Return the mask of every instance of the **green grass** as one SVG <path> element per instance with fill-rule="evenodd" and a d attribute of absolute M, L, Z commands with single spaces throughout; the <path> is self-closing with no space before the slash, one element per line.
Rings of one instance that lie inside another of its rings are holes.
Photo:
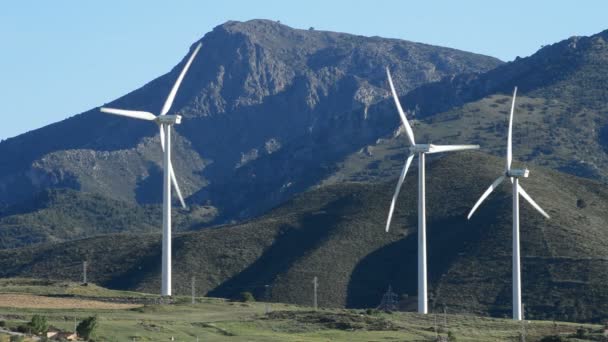
<path fill-rule="evenodd" d="M 323 309 L 315 312 L 306 307 L 275 303 L 271 303 L 271 314 L 265 314 L 266 303 L 241 303 L 209 298 L 197 298 L 197 304 L 150 305 L 129 310 L 55 309 L 22 309 L 0 308 L 0 317 L 8 327 L 26 322 L 35 314 L 45 315 L 51 325 L 67 331 L 74 329 L 74 322 L 96 314 L 100 320 L 96 341 L 162 341 L 174 337 L 176 341 L 195 341 L 197 336 L 201 341 L 433 341 L 436 329 L 444 336 L 449 329 L 461 341 L 514 341 L 522 328 L 522 324 L 510 320 L 460 315 L 421 315 L 406 312 L 366 314 L 359 310 Z M 601 327 L 597 325 L 583 325 L 559 322 L 529 321 L 525 323 L 528 341 L 535 341 L 542 337 L 556 332 L 564 336 L 572 335 L 581 326 L 598 334 Z M 63 284 L 49 283 L 47 290 L 41 281 L 34 289 L 23 280 L 3 280 L 0 284 L 0 293 L 17 292 L 36 294 L 55 294 Z M 114 298 L 134 295 L 130 293 L 98 289 L 97 295 L 105 293 Z"/>

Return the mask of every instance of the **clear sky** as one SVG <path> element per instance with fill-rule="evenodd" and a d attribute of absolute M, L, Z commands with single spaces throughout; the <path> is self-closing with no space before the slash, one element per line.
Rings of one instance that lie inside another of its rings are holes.
<path fill-rule="evenodd" d="M 507 1 L 477 0 L 410 1 L 404 0 L 251 0 L 229 1 L 183 0 L 169 1 L 137 0 L 71 1 L 63 0 L 43 1 L 22 0 L 2 2 L 0 12 L 0 116 L 4 119 L 0 128 L 0 139 L 5 139 L 68 117 L 110 101 L 135 89 L 169 70 L 186 54 L 190 44 L 218 25 L 228 20 L 271 19 L 296 28 L 309 28 L 397 38 L 456 48 L 497 57 L 505 61 L 532 54 L 542 45 L 555 42 L 576 35 L 589 35 L 608 29 L 608 1 L 522 0 Z"/>

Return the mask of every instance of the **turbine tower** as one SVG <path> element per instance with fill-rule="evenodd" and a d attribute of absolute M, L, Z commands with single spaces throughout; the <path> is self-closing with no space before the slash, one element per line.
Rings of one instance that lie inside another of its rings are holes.
<path fill-rule="evenodd" d="M 405 177 L 415 155 L 417 154 L 419 158 L 418 191 L 418 312 L 424 314 L 428 314 L 427 285 L 427 270 L 426 247 L 426 218 L 425 195 L 425 155 L 435 153 L 456 151 L 478 149 L 480 145 L 448 145 L 416 144 L 412 129 L 408 122 L 400 103 L 388 68 L 386 70 L 388 80 L 396 107 L 406 131 L 406 134 L 411 145 L 409 149 L 410 153 L 401 172 L 390 207 L 385 231 L 389 231 L 395 204 Z"/>
<path fill-rule="evenodd" d="M 100 111 L 105 113 L 156 122 L 159 126 L 160 130 L 160 136 L 161 148 L 163 152 L 163 221 L 162 252 L 162 275 L 161 296 L 172 296 L 171 265 L 172 244 L 171 237 L 171 185 L 172 183 L 183 209 L 186 208 L 182 195 L 175 176 L 171 161 L 171 126 L 181 123 L 181 115 L 165 115 L 169 112 L 181 83 L 194 59 L 203 44 L 199 43 L 195 48 L 182 70 L 171 90 L 158 116 L 149 112 L 118 109 L 102 107 Z"/>
<path fill-rule="evenodd" d="M 549 215 L 531 198 L 519 183 L 519 178 L 527 178 L 529 175 L 529 170 L 525 168 L 523 169 L 511 169 L 512 159 L 512 132 L 513 118 L 517 87 L 514 89 L 509 121 L 506 163 L 504 174 L 497 178 L 481 196 L 468 214 L 467 219 L 470 219 L 473 214 L 482 202 L 488 197 L 490 193 L 504 181 L 506 177 L 509 177 L 512 183 L 513 223 L 513 251 L 512 255 L 513 259 L 512 272 L 513 320 L 522 320 L 521 287 L 520 249 L 519 212 L 519 194 L 534 207 L 539 212 L 548 219 Z"/>

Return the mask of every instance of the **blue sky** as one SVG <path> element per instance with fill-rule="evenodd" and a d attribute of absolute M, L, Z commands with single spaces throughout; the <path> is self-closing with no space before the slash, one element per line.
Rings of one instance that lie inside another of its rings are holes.
<path fill-rule="evenodd" d="M 139 87 L 171 69 L 186 53 L 190 44 L 226 20 L 273 19 L 293 27 L 336 31 L 404 39 L 455 48 L 494 56 L 506 61 L 532 54 L 542 45 L 555 42 L 576 35 L 589 35 L 608 29 L 608 0 L 575 1 L 545 0 L 485 1 L 479 0 L 429 1 L 383 0 L 367 1 L 319 0 L 291 1 L 287 0 L 147 1 L 134 0 L 126 1 L 40 1 L 22 0 L 3 3 L 0 13 L 0 82 L 1 116 L 14 118 L 0 126 L 0 139 L 11 137 L 69 117 L 112 100 Z"/>

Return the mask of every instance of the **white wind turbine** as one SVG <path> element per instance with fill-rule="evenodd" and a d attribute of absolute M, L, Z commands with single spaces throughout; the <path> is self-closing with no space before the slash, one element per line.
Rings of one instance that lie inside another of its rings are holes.
<path fill-rule="evenodd" d="M 172 296 L 171 265 L 171 250 L 172 246 L 171 241 L 171 182 L 183 208 L 186 208 L 182 195 L 175 176 L 171 161 L 171 126 L 177 124 L 181 123 L 181 115 L 165 115 L 169 112 L 181 83 L 191 64 L 201 47 L 201 43 L 199 43 L 184 66 L 168 96 L 158 116 L 149 112 L 118 109 L 101 107 L 101 112 L 116 115 L 156 122 L 159 126 L 161 147 L 164 153 L 163 164 L 163 226 L 162 249 L 162 275 L 161 296 Z"/>
<path fill-rule="evenodd" d="M 512 183 L 513 209 L 513 257 L 512 280 L 513 320 L 522 320 L 521 291 L 520 251 L 519 216 L 519 194 L 547 219 L 549 216 L 527 193 L 519 184 L 518 178 L 522 177 L 527 178 L 529 174 L 529 170 L 525 168 L 523 169 L 511 169 L 512 159 L 512 130 L 513 118 L 517 87 L 515 87 L 512 102 L 509 121 L 506 163 L 504 174 L 497 178 L 482 195 L 468 214 L 467 219 L 470 219 L 473 214 L 478 207 L 489 195 L 494 189 L 504 181 L 506 177 L 509 177 Z"/>
<path fill-rule="evenodd" d="M 427 285 L 426 235 L 426 218 L 425 195 L 425 155 L 434 153 L 478 149 L 480 145 L 447 145 L 417 144 L 415 141 L 413 131 L 407 120 L 404 112 L 401 106 L 388 68 L 386 68 L 387 76 L 394 100 L 396 106 L 406 131 L 406 134 L 410 143 L 410 154 L 406 161 L 394 193 L 389 211 L 386 227 L 386 231 L 389 231 L 390 226 L 395 204 L 405 177 L 412 161 L 415 155 L 418 154 L 419 160 L 418 189 L 418 312 L 424 314 L 428 314 Z"/>

